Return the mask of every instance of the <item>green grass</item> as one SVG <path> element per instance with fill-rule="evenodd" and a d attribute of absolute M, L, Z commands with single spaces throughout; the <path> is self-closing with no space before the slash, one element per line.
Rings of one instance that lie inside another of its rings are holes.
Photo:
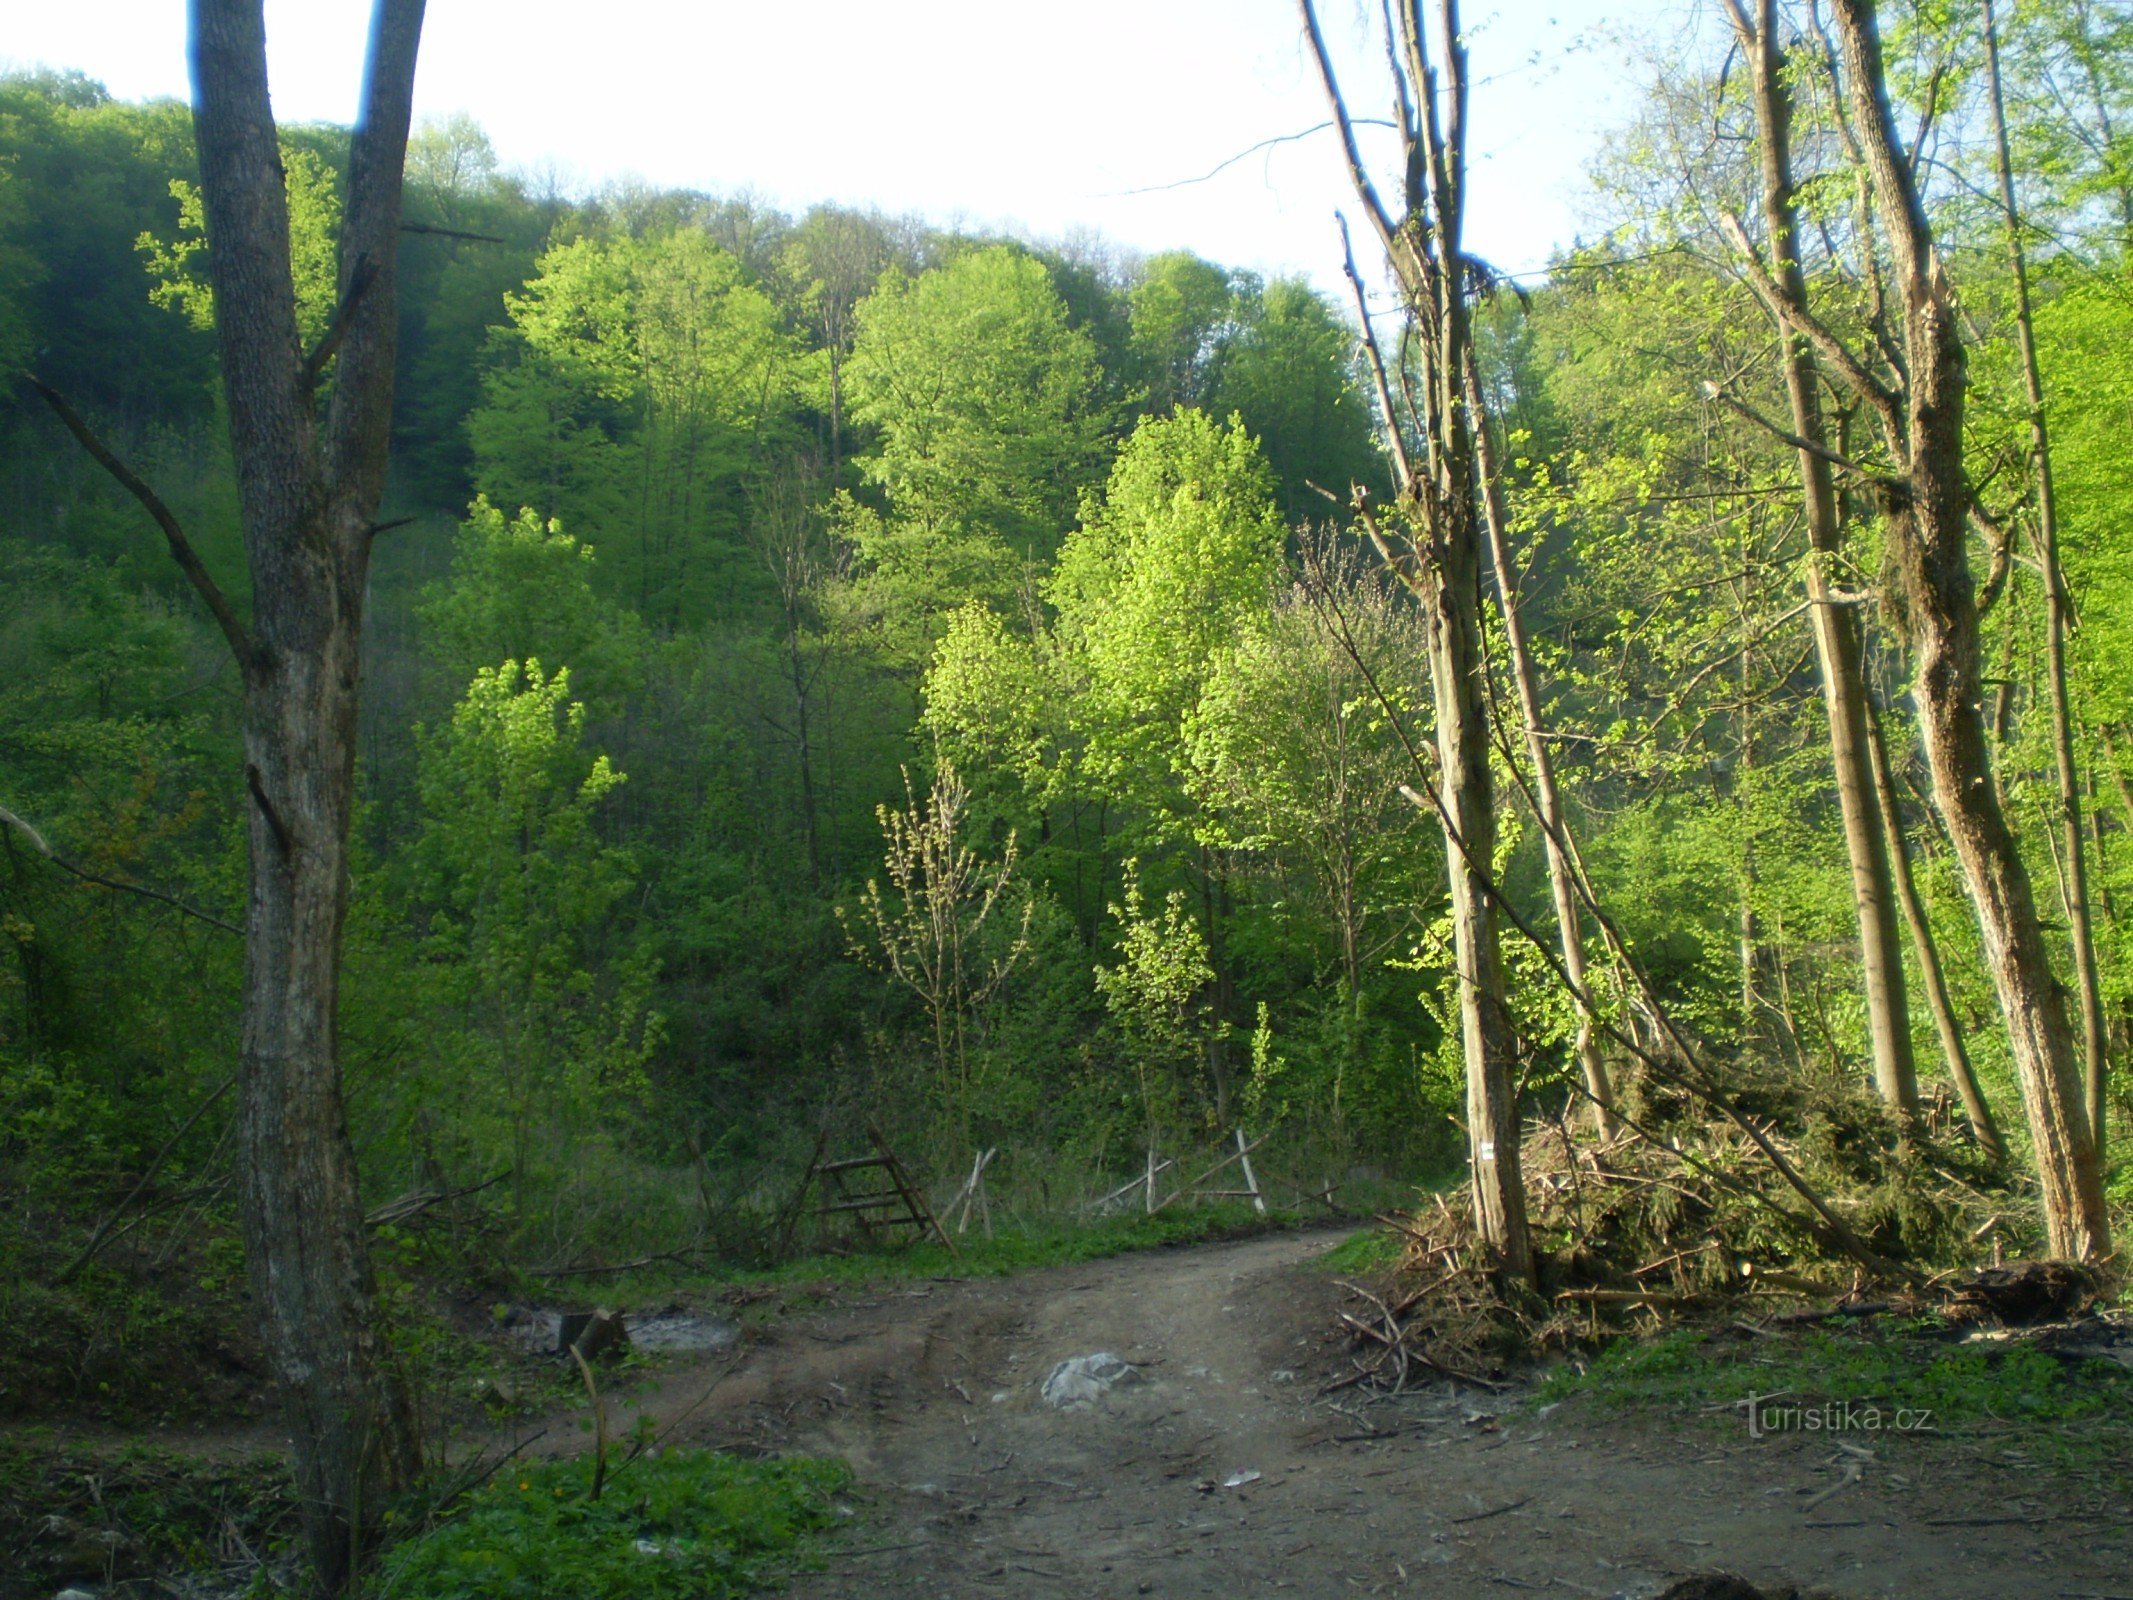
<path fill-rule="evenodd" d="M 1780 1395 L 1811 1408 L 1833 1403 L 1875 1408 L 1887 1429 L 1897 1413 L 1930 1414 L 1918 1439 L 1974 1448 L 1985 1441 L 1997 1452 L 2074 1471 L 2104 1470 L 2133 1487 L 2133 1371 L 2104 1361 L 2071 1362 L 2025 1345 L 1952 1345 L 1927 1323 L 1811 1331 L 1754 1340 L 1681 1329 L 1648 1339 L 1618 1341 L 1584 1368 L 1560 1366 L 1538 1386 L 1536 1404 L 1576 1400 L 1600 1410 L 1661 1409 L 1707 1416 L 1713 1426 L 1741 1430 L 1749 1397 Z"/>
<path fill-rule="evenodd" d="M 1281 1211 L 1261 1216 L 1243 1202 L 1092 1220 L 1048 1222 L 1022 1231 L 1002 1231 L 993 1239 L 967 1235 L 957 1238 L 957 1257 L 935 1241 L 866 1254 L 809 1256 L 760 1273 L 742 1275 L 746 1281 L 785 1282 L 822 1280 L 862 1282 L 883 1277 L 998 1277 L 1043 1268 L 1070 1265 L 1135 1251 L 1242 1237 L 1294 1226 L 1297 1218 Z"/>
<path fill-rule="evenodd" d="M 1093 1220 L 1057 1219 L 1022 1227 L 1002 1227 L 993 1240 L 974 1234 L 958 1237 L 956 1256 L 936 1241 L 811 1254 L 770 1267 L 707 1273 L 682 1270 L 652 1270 L 606 1281 L 597 1292 L 605 1304 L 642 1304 L 690 1291 L 754 1287 L 862 1287 L 873 1283 L 919 1279 L 990 1278 L 1084 1262 L 1136 1251 L 1232 1239 L 1297 1227 L 1308 1218 L 1276 1208 L 1263 1217 L 1242 1201 Z M 535 1293 L 550 1296 L 554 1289 L 544 1287 Z"/>
<path fill-rule="evenodd" d="M 638 1458 L 610 1474 L 601 1498 L 591 1498 L 593 1463 L 586 1457 L 510 1469 L 475 1493 L 462 1515 L 386 1554 L 372 1587 L 373 1600 L 720 1600 L 749 1593 L 804 1561 L 837 1516 L 832 1498 L 850 1479 L 842 1463 L 803 1459 L 749 1461 L 708 1451 L 672 1449 Z"/>
<path fill-rule="evenodd" d="M 1323 1269 L 1343 1276 L 1364 1275 L 1389 1271 L 1398 1265 L 1403 1255 L 1404 1239 L 1394 1230 L 1381 1224 L 1360 1229 L 1316 1260 Z"/>

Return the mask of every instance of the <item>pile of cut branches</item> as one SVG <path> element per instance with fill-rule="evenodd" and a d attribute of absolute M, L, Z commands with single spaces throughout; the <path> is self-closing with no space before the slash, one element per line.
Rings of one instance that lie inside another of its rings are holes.
<path fill-rule="evenodd" d="M 1493 1382 L 1513 1357 L 1594 1344 L 1634 1326 L 1703 1318 L 1816 1317 L 1847 1309 L 1959 1310 L 1977 1288 L 1967 1269 L 1984 1253 L 1997 1263 L 2009 1244 L 2019 1253 L 2040 1231 L 2034 1198 L 2007 1185 L 1969 1145 L 1936 1139 L 1930 1125 L 1906 1142 L 1881 1103 L 1857 1087 L 1754 1064 L 1737 1068 L 1732 1109 L 1753 1119 L 1760 1141 L 1695 1099 L 1646 1084 L 1625 1100 L 1622 1133 L 1606 1140 L 1567 1119 L 1527 1124 L 1520 1157 L 1538 1274 L 1531 1285 L 1508 1280 L 1476 1235 L 1466 1188 L 1436 1195 L 1410 1216 L 1381 1218 L 1404 1242 L 1401 1260 L 1381 1285 L 1347 1284 L 1357 1303 L 1341 1316 L 1351 1340 L 1351 1370 L 1337 1382 L 1399 1388 L 1429 1374 Z M 1802 1209 L 1799 1179 L 1813 1186 L 1821 1206 Z M 1834 1236 L 1817 1213 L 1826 1207 L 1848 1232 Z M 1783 1177 L 1765 1147 L 1779 1149 L 1794 1171 Z M 2084 1288 L 2069 1281 L 2059 1301 L 2069 1304 Z"/>

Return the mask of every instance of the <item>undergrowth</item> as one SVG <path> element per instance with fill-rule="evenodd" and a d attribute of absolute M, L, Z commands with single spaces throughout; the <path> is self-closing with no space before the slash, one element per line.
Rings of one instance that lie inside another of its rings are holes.
<path fill-rule="evenodd" d="M 1405 1253 L 1405 1239 L 1400 1233 L 1382 1224 L 1359 1229 L 1332 1249 L 1317 1258 L 1318 1264 L 1327 1271 L 1342 1275 L 1363 1275 L 1389 1272 L 1399 1265 Z"/>
<path fill-rule="evenodd" d="M 510 1469 L 477 1491 L 461 1515 L 387 1553 L 371 1586 L 372 1600 L 718 1600 L 747 1593 L 809 1558 L 811 1545 L 838 1519 L 833 1497 L 850 1479 L 842 1463 L 805 1459 L 750 1461 L 708 1451 L 671 1449 L 639 1457 L 609 1474 L 601 1497 L 592 1498 L 594 1465 L 587 1457 Z"/>
<path fill-rule="evenodd" d="M 84 1453 L 32 1433 L 0 1438 L 0 1600 L 43 1599 L 64 1583 L 106 1587 L 150 1576 L 205 1575 L 256 1566 L 294 1538 L 296 1504 L 287 1462 L 270 1451 L 203 1459 L 138 1445 L 113 1453 Z"/>
<path fill-rule="evenodd" d="M 995 1278 L 1143 1250 L 1211 1242 L 1297 1227 L 1316 1219 L 1277 1208 L 1261 1216 L 1246 1202 L 1236 1202 L 1088 1220 L 1065 1218 L 999 1229 L 991 1239 L 975 1233 L 957 1237 L 955 1254 L 935 1240 L 812 1253 L 768 1267 L 706 1272 L 666 1266 L 604 1280 L 596 1294 L 605 1304 L 649 1304 L 668 1294 L 707 1287 L 862 1286 L 874 1282 L 939 1278 Z M 555 1287 L 545 1284 L 540 1293 L 552 1297 Z"/>
<path fill-rule="evenodd" d="M 1680 1328 L 1645 1339 L 1620 1338 L 1589 1361 L 1559 1364 L 1536 1388 L 1533 1404 L 1576 1401 L 1601 1411 L 1665 1410 L 1737 1432 L 1746 1429 L 1750 1402 L 1783 1399 L 1783 1408 L 1847 1415 L 1846 1439 L 1866 1446 L 1891 1437 L 1927 1445 L 1988 1448 L 2016 1465 L 2033 1463 L 2077 1471 L 2101 1471 L 2133 1490 L 2133 1371 L 2109 1361 L 2072 1359 L 2019 1341 L 1952 1344 L 1934 1320 L 1747 1336 L 1736 1331 Z"/>

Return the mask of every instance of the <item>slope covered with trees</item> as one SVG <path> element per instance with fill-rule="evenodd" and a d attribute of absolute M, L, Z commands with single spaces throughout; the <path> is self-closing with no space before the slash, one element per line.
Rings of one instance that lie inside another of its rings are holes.
<path fill-rule="evenodd" d="M 293 416 L 370 354 L 391 364 L 390 463 L 369 540 L 336 1032 L 349 1146 L 365 1204 L 479 1185 L 496 1260 L 543 1269 L 677 1252 L 752 1260 L 816 1144 L 878 1123 L 923 1173 L 946 1180 L 995 1147 L 994 1191 L 1064 1211 L 1169 1153 L 1249 1127 L 1301 1192 L 1474 1171 L 1477 1230 L 1517 1278 L 1564 1244 L 1524 1216 L 1521 1121 L 1622 1140 L 1685 1085 L 1746 1128 L 1784 1121 L 1772 1083 L 1824 1105 L 1898 1169 L 1954 1161 L 2017 1245 L 2100 1259 L 2124 1214 L 2133 1014 L 2133 499 L 2122 464 L 2133 361 L 2133 12 L 2093 0 L 1942 12 L 1760 4 L 1715 10 L 1706 56 L 1667 63 L 1593 170 L 1603 236 L 1514 287 L 1463 244 L 1463 40 L 1403 5 L 1390 65 L 1412 160 L 1375 182 L 1359 146 L 1354 305 L 1179 252 L 1145 257 L 683 192 L 540 193 L 463 117 L 413 131 L 389 323 L 362 333 L 351 238 L 381 224 L 349 129 L 282 128 L 289 320 L 312 351 Z M 250 863 L 289 846 L 264 725 L 265 667 L 227 642 L 271 636 L 291 576 L 264 560 L 239 369 L 261 358 L 208 240 L 234 225 L 184 106 L 122 103 L 79 76 L 0 80 L 0 967 L 0 1410 L 84 1402 L 140 1379 L 136 1341 L 95 1369 L 74 1356 L 94 1321 L 157 1326 L 174 1258 L 191 1285 L 223 1282 L 237 1193 L 259 1170 L 232 1120 Z M 190 578 L 85 435 L 152 485 L 198 558 Z M 1923 1237 L 1899 1207 L 1822 1229 L 1872 1255 Z"/>

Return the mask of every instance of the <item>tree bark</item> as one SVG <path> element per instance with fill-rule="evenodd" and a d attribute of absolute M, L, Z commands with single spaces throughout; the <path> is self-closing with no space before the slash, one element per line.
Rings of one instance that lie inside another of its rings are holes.
<path fill-rule="evenodd" d="M 1501 473 L 1471 349 L 1466 359 L 1466 392 L 1471 414 L 1486 531 L 1528 756 L 1534 771 L 1534 799 L 1542 829 L 1551 893 L 1565 973 L 1580 1005 L 1573 1049 L 1601 1136 L 1612 1139 L 1619 1130 L 1609 1073 L 1590 1018 L 1594 1007 L 1586 972 L 1584 941 L 1568 844 L 1568 826 L 1542 721 L 1538 683 L 1519 605 L 1509 548 Z"/>
<path fill-rule="evenodd" d="M 1804 446 L 1797 451 L 1809 544 L 1806 585 L 1820 668 L 1833 764 L 1855 907 L 1871 1055 L 1877 1091 L 1907 1126 L 1918 1113 L 1917 1081 L 1890 863 L 1871 774 L 1861 631 L 1854 613 L 1832 598 L 1829 567 L 1841 550 L 1843 534 L 1830 460 L 1828 450 L 1812 349 L 1776 311 L 1792 430 Z M 1777 27 L 1776 0 L 1757 0 L 1753 18 L 1737 0 L 1731 6 L 1735 29 L 1752 66 L 1765 228 L 1776 280 L 1790 303 L 1805 306 L 1807 290 L 1799 252 L 1790 147 L 1792 106 Z"/>
<path fill-rule="evenodd" d="M 1405 552 L 1396 552 L 1359 491 L 1356 502 L 1379 550 L 1417 597 L 1426 625 L 1436 719 L 1436 806 L 1445 836 L 1467 1098 L 1467 1126 L 1476 1230 L 1508 1278 L 1531 1283 L 1534 1272 L 1521 1172 L 1514 1066 L 1517 1042 L 1506 995 L 1494 901 L 1488 891 L 1496 828 L 1482 639 L 1481 530 L 1475 491 L 1473 434 L 1464 392 L 1471 333 L 1468 300 L 1469 263 L 1463 249 L 1467 70 L 1457 0 L 1440 0 L 1437 64 L 1432 66 L 1418 0 L 1398 0 L 1395 37 L 1386 40 L 1403 148 L 1401 215 L 1395 220 L 1369 178 L 1311 0 L 1300 0 L 1305 29 L 1340 133 L 1352 179 L 1401 289 L 1422 362 L 1424 461 L 1413 460 L 1402 438 L 1374 340 L 1370 341 L 1390 445 L 1399 470 L 1398 510 L 1406 529 Z"/>
<path fill-rule="evenodd" d="M 1934 792 L 1978 917 L 1986 961 L 2007 1023 L 2016 1071 L 2021 1082 L 2052 1252 L 2073 1259 L 2098 1259 L 2110 1253 L 2108 1217 L 2059 984 L 2054 978 L 2030 879 L 1993 785 L 1980 704 L 1978 621 L 1965 541 L 1971 491 L 1962 460 L 1966 365 L 1954 297 L 1889 105 L 1873 0 L 1831 0 L 1842 42 L 1847 98 L 1876 193 L 1902 303 L 1905 370 L 1901 393 L 1886 388 L 1845 351 L 1840 370 L 1878 414 L 1896 471 L 1873 484 L 1903 595 L 1914 662 L 1913 695 Z M 1800 309 L 1790 319 L 1824 351 L 1842 347 Z"/>
<path fill-rule="evenodd" d="M 243 713 L 250 869 L 240 1069 L 242 1212 L 253 1289 L 290 1423 L 305 1532 L 320 1585 L 337 1593 L 353 1579 L 368 1528 L 421 1466 L 416 1421 L 377 1331 L 357 1175 L 342 1106 L 338 1030 L 339 962 L 346 911 L 363 599 L 376 512 L 384 488 L 396 338 L 395 262 L 403 164 L 423 0 L 377 0 L 348 176 L 331 385 L 321 422 L 312 390 L 326 362 L 306 359 L 297 332 L 283 168 L 269 101 L 262 0 L 192 0 L 192 55 L 195 117 L 216 312 L 253 605 Z"/>
<path fill-rule="evenodd" d="M 2016 325 L 2025 385 L 2034 481 L 2037 556 L 2047 592 L 2046 646 L 2060 825 L 2065 856 L 2066 896 L 2082 1025 L 2086 1112 L 2099 1166 L 2103 1161 L 2107 1136 L 2106 1101 L 2107 1043 L 2093 932 L 2079 782 L 2075 760 L 2065 644 L 2072 625 L 2071 604 L 2059 555 L 2057 508 L 2043 389 L 2013 177 L 1992 0 L 1983 0 L 1984 45 L 1995 138 L 1995 161 L 2015 302 Z"/>
<path fill-rule="evenodd" d="M 1902 827 L 1900 804 L 1879 723 L 1870 705 L 1867 731 L 1878 801 L 1897 893 L 1911 936 L 1925 995 L 1949 1075 L 1965 1108 L 1966 1117 L 1979 1146 L 1996 1160 L 2006 1160 L 2007 1150 L 1990 1107 L 1978 1083 L 1945 980 L 1945 973 L 1926 912 L 1912 873 Z"/>

